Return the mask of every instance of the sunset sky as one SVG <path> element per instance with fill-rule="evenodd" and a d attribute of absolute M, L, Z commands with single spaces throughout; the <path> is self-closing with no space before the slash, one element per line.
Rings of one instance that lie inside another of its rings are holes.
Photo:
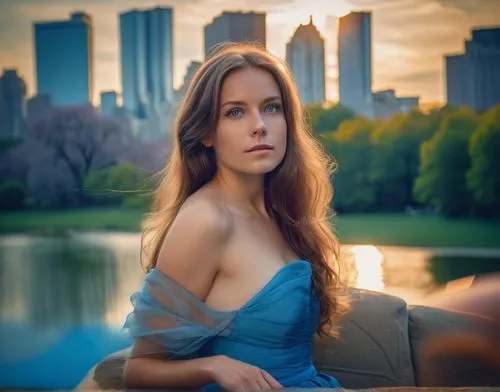
<path fill-rule="evenodd" d="M 268 0 L 260 2 L 253 0 L 9 0 L 0 0 L 0 68 L 17 68 L 27 83 L 29 96 L 35 93 L 35 83 L 32 34 L 32 21 L 66 19 L 71 11 L 83 10 L 92 16 L 94 25 L 95 84 L 94 103 L 99 104 L 98 96 L 101 90 L 121 90 L 120 81 L 118 28 L 118 13 L 133 8 L 142 9 L 158 5 L 174 7 L 174 45 L 175 67 L 174 83 L 177 88 L 180 84 L 190 60 L 203 60 L 203 26 L 224 10 L 233 11 L 263 11 L 267 13 L 267 46 L 271 52 L 281 57 L 285 57 L 285 46 L 299 23 L 308 23 L 310 13 L 326 41 L 327 59 L 327 99 L 337 100 L 336 18 L 352 10 L 372 10 L 373 64 L 373 90 L 395 88 L 398 95 L 419 95 L 423 102 L 444 101 L 445 95 L 443 67 L 445 54 L 462 52 L 465 39 L 469 38 L 471 27 L 500 25 L 500 0 Z"/>

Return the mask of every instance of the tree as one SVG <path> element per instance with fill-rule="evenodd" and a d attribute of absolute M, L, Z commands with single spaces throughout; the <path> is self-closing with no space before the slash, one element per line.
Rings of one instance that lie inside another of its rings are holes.
<path fill-rule="evenodd" d="M 375 188 L 370 178 L 370 172 L 372 149 L 370 140 L 372 131 L 375 124 L 368 120 L 362 118 L 343 122 L 337 132 L 329 134 L 325 136 L 325 144 L 336 160 L 338 164 L 338 171 L 334 177 L 335 193 L 335 208 L 339 210 L 350 211 L 364 211 L 373 208 L 375 200 Z"/>
<path fill-rule="evenodd" d="M 150 175 L 145 171 L 130 162 L 121 162 L 120 164 L 107 169 L 97 171 L 93 171 L 88 174 L 84 182 L 84 188 L 87 194 L 96 202 L 102 204 L 121 204 L 125 206 L 136 207 L 143 207 L 148 206 L 151 201 L 151 192 L 153 189 L 153 183 Z"/>
<path fill-rule="evenodd" d="M 38 183 L 41 176 L 49 179 L 48 173 L 54 174 L 57 178 L 58 185 L 52 186 L 52 190 L 65 188 L 65 191 L 72 194 L 57 198 L 62 204 L 81 205 L 85 203 L 85 198 L 82 189 L 84 178 L 90 171 L 113 166 L 119 161 L 119 152 L 124 150 L 123 145 L 133 145 L 131 135 L 116 121 L 110 118 L 102 117 L 90 105 L 55 109 L 41 120 L 31 126 L 28 133 L 30 150 L 38 152 L 31 162 L 32 173 L 30 177 L 32 185 Z M 47 203 L 52 205 L 52 200 Z"/>
<path fill-rule="evenodd" d="M 468 152 L 469 140 L 477 125 L 477 116 L 467 108 L 462 108 L 457 111 L 446 115 L 437 133 L 430 139 L 422 144 L 420 153 L 421 161 L 418 178 L 416 180 L 414 190 L 415 197 L 421 202 L 433 206 L 441 213 L 448 216 L 463 214 L 470 211 L 471 203 L 471 195 L 466 184 L 466 173 L 470 168 L 470 160 Z"/>
<path fill-rule="evenodd" d="M 23 184 L 26 184 L 26 178 L 29 167 L 29 163 L 27 158 L 29 155 L 25 149 L 23 144 L 17 143 L 9 146 L 0 151 L 0 177 L 1 181 L 12 181 Z"/>
<path fill-rule="evenodd" d="M 480 209 L 489 214 L 500 215 L 500 105 L 485 113 L 481 118 L 478 126 L 470 138 L 469 151 L 471 162 L 471 167 L 467 174 L 467 184 L 472 193 L 475 202 L 479 205 Z"/>
<path fill-rule="evenodd" d="M 377 184 L 377 204 L 384 210 L 401 210 L 410 205 L 415 204 L 413 197 L 413 190 L 414 182 L 417 176 L 420 162 L 419 152 L 421 143 L 429 138 L 437 131 L 437 127 L 434 123 L 434 119 L 416 110 L 407 114 L 400 113 L 387 120 L 379 122 L 372 135 L 373 148 L 372 177 L 373 182 Z"/>
<path fill-rule="evenodd" d="M 10 210 L 21 209 L 24 205 L 26 192 L 24 187 L 21 183 L 13 181 L 6 181 L 0 184 L 0 210 Z"/>
<path fill-rule="evenodd" d="M 324 108 L 319 105 L 312 105 L 306 108 L 307 117 L 314 132 L 322 134 L 327 132 L 336 131 L 342 122 L 355 118 L 355 114 L 352 110 L 341 105 L 337 104 L 328 108 Z"/>

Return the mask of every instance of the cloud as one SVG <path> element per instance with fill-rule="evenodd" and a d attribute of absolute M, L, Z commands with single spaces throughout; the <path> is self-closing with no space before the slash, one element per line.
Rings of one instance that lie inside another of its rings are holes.
<path fill-rule="evenodd" d="M 424 70 L 408 71 L 402 74 L 395 76 L 392 74 L 385 72 L 379 76 L 381 76 L 390 83 L 378 83 L 374 85 L 374 91 L 378 91 L 391 88 L 396 90 L 396 94 L 399 96 L 420 96 L 425 101 L 436 101 L 440 100 L 444 90 L 443 74 L 438 70 Z"/>
<path fill-rule="evenodd" d="M 460 10 L 468 14 L 480 13 L 489 12 L 493 12 L 500 9 L 500 3 L 496 0 L 434 0 L 443 6 Z"/>
<path fill-rule="evenodd" d="M 394 77 L 393 76 L 393 81 L 406 84 L 411 83 L 431 83 L 440 77 L 440 72 L 433 70 L 419 70 L 412 72 L 407 72 Z"/>

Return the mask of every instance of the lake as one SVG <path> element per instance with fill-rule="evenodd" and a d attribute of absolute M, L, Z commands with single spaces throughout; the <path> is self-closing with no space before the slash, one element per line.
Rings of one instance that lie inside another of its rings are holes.
<path fill-rule="evenodd" d="M 107 355 L 130 345 L 120 330 L 125 317 L 131 310 L 130 295 L 141 286 L 143 275 L 139 261 L 140 234 L 136 233 L 76 233 L 58 237 L 26 235 L 0 236 L 0 311 L 0 388 L 73 389 L 94 365 Z M 370 245 L 347 245 L 342 247 L 345 276 L 350 286 L 380 291 L 400 296 L 412 304 L 422 303 L 430 293 L 450 281 L 461 277 L 500 270 L 500 250 L 440 249 L 427 249 L 388 247 L 377 247 Z"/>

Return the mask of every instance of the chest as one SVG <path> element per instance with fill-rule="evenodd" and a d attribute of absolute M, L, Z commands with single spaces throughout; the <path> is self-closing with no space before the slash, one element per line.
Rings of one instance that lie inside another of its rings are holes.
<path fill-rule="evenodd" d="M 264 271 L 274 271 L 289 262 L 298 259 L 299 257 L 275 223 L 242 217 L 235 217 L 234 221 L 232 237 L 227 248 L 227 262 L 225 265 L 227 271 L 233 270 L 234 273 L 241 271 L 249 272 L 248 269 L 258 269 Z"/>
<path fill-rule="evenodd" d="M 206 301 L 216 308 L 226 310 L 238 309 L 269 283 L 282 268 L 290 262 L 300 258 L 288 244 L 277 227 L 257 220 L 238 218 L 234 220 L 231 238 L 225 250 L 219 271 Z"/>

